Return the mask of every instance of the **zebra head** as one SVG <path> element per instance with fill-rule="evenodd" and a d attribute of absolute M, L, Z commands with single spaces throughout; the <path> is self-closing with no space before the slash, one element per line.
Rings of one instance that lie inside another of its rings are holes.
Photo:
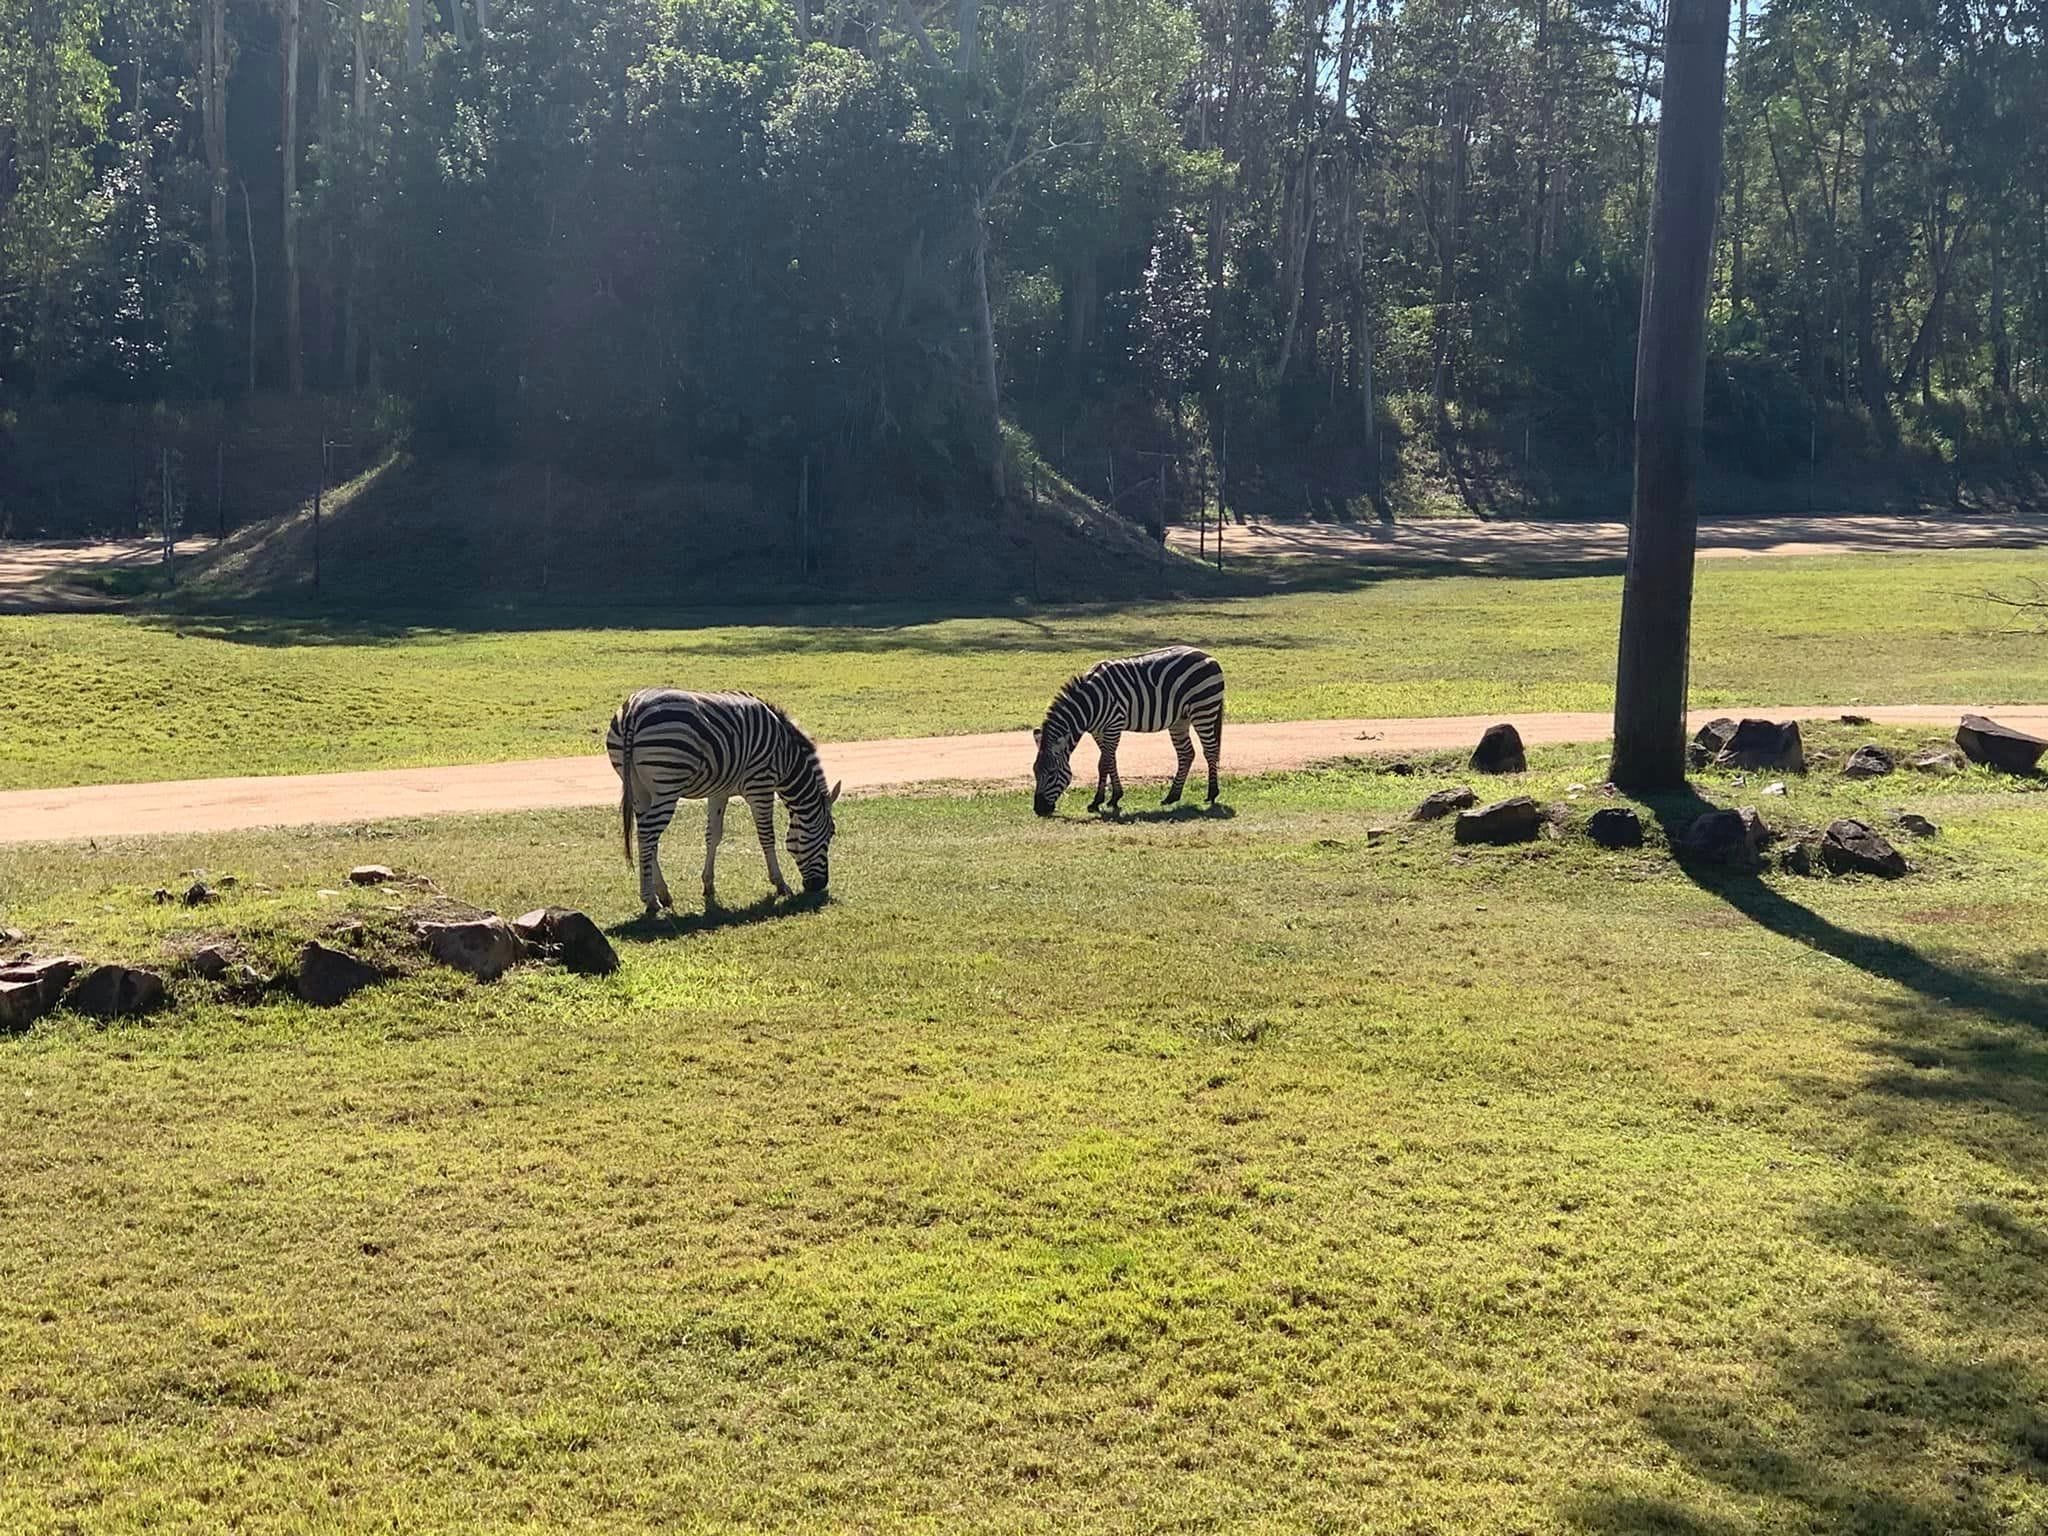
<path fill-rule="evenodd" d="M 793 792 L 784 792 L 790 815 L 785 846 L 797 867 L 804 892 L 822 894 L 827 890 L 829 879 L 829 848 L 836 829 L 832 809 L 841 791 L 842 783 L 835 783 L 826 791 L 822 770 L 818 770 Z"/>
<path fill-rule="evenodd" d="M 1037 750 L 1034 766 L 1034 788 L 1033 809 L 1041 818 L 1054 815 L 1059 799 L 1072 782 L 1071 755 L 1079 737 L 1050 726 L 1032 731 Z"/>

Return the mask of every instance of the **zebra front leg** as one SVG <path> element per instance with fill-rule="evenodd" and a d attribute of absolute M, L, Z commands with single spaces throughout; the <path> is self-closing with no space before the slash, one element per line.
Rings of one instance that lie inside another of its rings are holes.
<path fill-rule="evenodd" d="M 1091 814 L 1101 810 L 1106 794 L 1110 768 L 1107 749 L 1103 745 L 1102 738 L 1098 737 L 1098 780 L 1095 793 L 1087 808 Z"/>
<path fill-rule="evenodd" d="M 1103 759 L 1110 788 L 1110 794 L 1106 808 L 1112 818 L 1118 815 L 1123 792 L 1116 756 L 1118 745 L 1120 741 L 1120 732 L 1111 731 L 1107 736 L 1102 747 Z"/>
<path fill-rule="evenodd" d="M 1183 722 L 1168 727 L 1176 753 L 1177 767 L 1174 779 L 1162 802 L 1163 806 L 1172 806 L 1180 801 L 1188 775 L 1194 760 L 1195 752 L 1187 724 Z"/>
<path fill-rule="evenodd" d="M 775 843 L 774 805 L 776 800 L 772 789 L 763 794 L 748 793 L 747 799 L 752 812 L 771 882 L 776 894 L 786 898 L 793 894 L 780 869 Z"/>
<path fill-rule="evenodd" d="M 660 908 L 673 908 L 673 899 L 659 863 L 659 841 L 673 816 L 676 802 L 670 799 L 652 805 L 636 817 L 636 828 L 640 849 L 640 883 L 642 899 L 647 913 L 652 915 Z"/>
<path fill-rule="evenodd" d="M 708 800 L 705 839 L 705 854 L 702 875 L 702 888 L 704 907 L 707 913 L 716 908 L 715 883 L 715 859 L 723 836 L 728 797 L 716 796 Z"/>

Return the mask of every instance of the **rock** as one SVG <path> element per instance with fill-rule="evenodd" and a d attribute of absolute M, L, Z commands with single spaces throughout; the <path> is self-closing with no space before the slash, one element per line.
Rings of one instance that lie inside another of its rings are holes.
<path fill-rule="evenodd" d="M 599 975 L 610 974 L 620 964 L 613 946 L 591 918 L 580 911 L 551 907 L 526 913 L 512 922 L 512 929 L 526 944 L 554 959 L 574 973 Z"/>
<path fill-rule="evenodd" d="M 376 984 L 383 979 L 380 972 L 355 957 L 317 942 L 308 942 L 300 953 L 293 989 L 301 999 L 315 1006 L 334 1006 L 362 989 Z"/>
<path fill-rule="evenodd" d="M 429 922 L 420 924 L 416 932 L 424 946 L 436 961 L 484 981 L 494 981 L 521 959 L 521 943 L 509 925 L 495 915 L 478 920 L 462 922 Z"/>
<path fill-rule="evenodd" d="M 1470 760 L 1472 771 L 1489 774 L 1522 773 L 1527 767 L 1523 744 L 1516 728 L 1511 724 L 1502 723 L 1489 727 L 1484 733 Z"/>
<path fill-rule="evenodd" d="M 1924 839 L 1938 836 L 1940 831 L 1938 825 L 1918 813 L 1902 812 L 1895 816 L 1895 822 L 1902 830 L 1913 836 Z"/>
<path fill-rule="evenodd" d="M 1605 848 L 1631 848 L 1640 846 L 1645 838 L 1640 817 L 1634 810 L 1623 807 L 1605 807 L 1595 812 L 1588 821 L 1587 833 L 1595 843 Z"/>
<path fill-rule="evenodd" d="M 185 965 L 193 973 L 208 981 L 218 982 L 227 976 L 234 963 L 232 952 L 225 944 L 213 944 L 201 948 L 186 958 Z"/>
<path fill-rule="evenodd" d="M 1713 760 L 1717 766 L 1745 770 L 1767 770 L 1803 773 L 1806 767 L 1800 728 L 1796 721 L 1779 723 L 1761 719 L 1742 719 L 1735 727 Z"/>
<path fill-rule="evenodd" d="M 1970 760 L 2009 773 L 2022 774 L 2032 772 L 2043 753 L 2048 751 L 2048 742 L 1979 715 L 1965 715 L 1955 735 L 1956 744 Z"/>
<path fill-rule="evenodd" d="M 1786 872 L 1801 876 L 1811 876 L 1815 871 L 1814 846 L 1811 841 L 1803 839 L 1788 846 L 1781 854 L 1779 860 L 1780 868 Z"/>
<path fill-rule="evenodd" d="M 1845 818 L 1833 822 L 1824 834 L 1820 849 L 1821 862 L 1831 871 L 1840 874 L 1865 873 L 1888 879 L 1898 878 L 1910 872 L 1908 862 L 1888 841 L 1861 821 Z"/>
<path fill-rule="evenodd" d="M 1873 723 L 1870 717 L 1852 713 L 1843 713 L 1838 717 L 1841 724 L 1851 726 L 1867 726 Z"/>
<path fill-rule="evenodd" d="M 21 1033 L 26 1030 L 47 1011 L 48 1005 L 44 1000 L 41 986 L 34 980 L 0 980 L 0 1035 Z"/>
<path fill-rule="evenodd" d="M 20 930 L 7 927 L 0 927 L 0 947 L 7 947 L 21 944 L 26 941 L 26 934 Z"/>
<path fill-rule="evenodd" d="M 1410 816 L 1412 821 L 1427 822 L 1473 807 L 1477 802 L 1476 793 L 1469 787 L 1461 786 L 1456 788 L 1437 791 L 1426 797 Z"/>
<path fill-rule="evenodd" d="M 1786 796 L 1788 792 L 1787 785 L 1782 781 L 1773 781 L 1765 786 L 1761 793 L 1766 796 Z"/>
<path fill-rule="evenodd" d="M 158 905 L 167 905 L 172 903 L 175 899 L 170 889 L 159 887 L 152 893 L 152 901 Z"/>
<path fill-rule="evenodd" d="M 1843 776 L 1862 779 L 1886 776 L 1895 771 L 1896 761 L 1891 753 L 1877 744 L 1871 743 L 1859 747 L 1852 752 L 1842 767 Z"/>
<path fill-rule="evenodd" d="M 202 881 L 197 881 L 187 889 L 182 898 L 184 906 L 195 907 L 209 904 L 219 900 L 219 894 Z"/>
<path fill-rule="evenodd" d="M 1741 869 L 1755 869 L 1759 864 L 1761 851 L 1776 835 L 1753 808 L 1713 809 L 1696 818 L 1674 842 L 1675 848 L 1683 858 Z"/>
<path fill-rule="evenodd" d="M 84 966 L 84 961 L 77 956 L 65 955 L 34 960 L 25 958 L 0 968 L 0 982 L 17 983 L 27 982 L 36 985 L 45 1010 L 55 1006 L 72 980 Z"/>
<path fill-rule="evenodd" d="M 1494 803 L 1482 808 L 1460 812 L 1454 825 L 1454 840 L 1458 843 L 1509 844 L 1530 841 L 1536 838 L 1545 821 L 1544 808 L 1529 796 L 1517 796 Z"/>
<path fill-rule="evenodd" d="M 103 1020 L 146 1015 L 164 1006 L 168 1000 L 163 979 L 154 972 L 118 965 L 102 965 L 88 972 L 75 984 L 66 997 L 66 1005 L 73 1010 Z"/>
<path fill-rule="evenodd" d="M 1695 735 L 1687 750 L 1688 767 L 1695 771 L 1712 765 L 1734 734 L 1737 724 L 1732 718 L 1722 717 L 1706 722 Z"/>
<path fill-rule="evenodd" d="M 238 963 L 221 979 L 223 985 L 231 995 L 240 998 L 256 998 L 269 991 L 276 983 L 247 963 Z"/>
<path fill-rule="evenodd" d="M 1940 776 L 1949 776 L 1962 772 L 1963 760 L 1958 752 L 1943 749 L 1921 751 L 1907 760 L 1907 766 L 1915 771 Z"/>
<path fill-rule="evenodd" d="M 354 868 L 349 873 L 348 878 L 351 883 L 358 886 L 371 886 L 387 883 L 397 878 L 395 872 L 386 866 L 376 865 L 366 865 Z"/>

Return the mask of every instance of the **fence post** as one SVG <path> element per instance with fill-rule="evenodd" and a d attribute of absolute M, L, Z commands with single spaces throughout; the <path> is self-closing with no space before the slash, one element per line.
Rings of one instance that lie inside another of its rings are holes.
<path fill-rule="evenodd" d="M 320 464 L 313 509 L 312 585 L 315 591 L 319 591 L 321 586 L 321 523 L 322 503 L 327 472 L 327 442 L 323 432 L 320 445 Z"/>
<path fill-rule="evenodd" d="M 216 543 L 221 542 L 225 535 L 224 512 L 224 440 L 216 439 Z"/>
<path fill-rule="evenodd" d="M 168 447 L 160 448 L 160 482 L 162 562 L 170 583 L 175 586 L 174 553 L 174 539 L 172 525 L 172 495 L 168 463 Z"/>

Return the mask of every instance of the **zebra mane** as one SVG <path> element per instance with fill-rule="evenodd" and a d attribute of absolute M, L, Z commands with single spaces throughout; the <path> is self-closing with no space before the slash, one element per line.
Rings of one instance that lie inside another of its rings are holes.
<path fill-rule="evenodd" d="M 1059 685 L 1047 710 L 1047 718 L 1061 702 L 1073 699 L 1078 700 L 1085 677 L 1085 673 L 1076 673 Z"/>

